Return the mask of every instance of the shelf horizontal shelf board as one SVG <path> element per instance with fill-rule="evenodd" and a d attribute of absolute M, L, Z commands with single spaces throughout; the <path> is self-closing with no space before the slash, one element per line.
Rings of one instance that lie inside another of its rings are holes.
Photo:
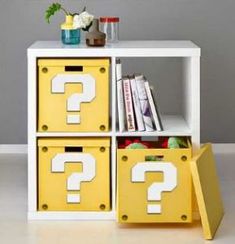
<path fill-rule="evenodd" d="M 81 212 L 75 211 L 44 211 L 46 212 L 40 211 L 36 211 L 38 212 L 28 212 L 28 219 L 31 220 L 115 220 L 115 215 L 116 215 L 114 211 L 106 212 L 97 212 L 83 211 L 85 212 L 79 211 Z"/>
<path fill-rule="evenodd" d="M 111 132 L 102 133 L 96 132 L 37 132 L 36 135 L 38 137 L 110 137 L 114 134 Z"/>
<path fill-rule="evenodd" d="M 134 132 L 116 132 L 116 136 L 122 136 L 120 137 L 131 136 L 190 136 L 193 134 L 192 133 L 185 120 L 182 116 L 176 115 L 164 115 L 162 116 L 161 116 L 164 129 L 163 131 L 157 131 L 149 132 L 145 131 L 139 132 L 138 131 Z"/>
<path fill-rule="evenodd" d="M 104 133 L 96 132 L 37 132 L 36 135 L 38 137 L 101 137 L 122 136 L 174 136 L 191 136 L 192 133 L 185 120 L 182 116 L 178 115 L 162 115 L 162 121 L 164 129 L 163 131 L 157 131 L 149 132 L 145 131 L 139 132 L 140 131 L 132 132 L 102 132 Z"/>
<path fill-rule="evenodd" d="M 165 41 L 161 40 L 157 41 L 151 40 L 144 40 L 142 41 L 121 41 L 112 44 L 108 44 L 104 47 L 87 47 L 85 43 L 82 43 L 78 45 L 64 45 L 59 41 L 40 41 L 36 42 L 28 48 L 28 55 L 33 55 L 37 57 L 184 57 L 201 56 L 201 49 L 191 41 Z"/>

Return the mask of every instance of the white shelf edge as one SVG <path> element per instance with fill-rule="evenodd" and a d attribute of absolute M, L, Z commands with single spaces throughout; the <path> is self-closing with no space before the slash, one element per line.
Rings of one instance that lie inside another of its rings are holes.
<path fill-rule="evenodd" d="M 112 44 L 108 44 L 104 47 L 100 47 L 92 48 L 87 47 L 85 43 L 81 43 L 78 45 L 72 46 L 64 45 L 58 41 L 39 41 L 35 43 L 28 48 L 28 54 L 34 55 L 38 57 L 62 57 L 60 56 L 69 57 L 130 57 L 186 57 L 201 56 L 201 49 L 191 41 L 169 40 L 147 40 L 133 41 L 121 41 Z"/>
<path fill-rule="evenodd" d="M 35 212 L 28 212 L 28 220 L 115 220 L 116 218 L 116 213 L 115 211 L 105 212 L 99 212 L 83 211 L 85 212 L 72 211 L 68 212 L 64 211 L 51 211 L 45 212 L 41 211 L 37 211 Z"/>
<path fill-rule="evenodd" d="M 104 133 L 94 132 L 95 133 L 89 132 L 69 132 L 71 133 L 65 132 L 37 132 L 36 135 L 38 137 L 110 137 L 115 134 L 113 133 L 115 132 L 108 132 Z"/>
<path fill-rule="evenodd" d="M 178 115 L 162 115 L 162 121 L 164 129 L 163 131 L 157 131 L 149 132 L 145 131 L 139 132 L 140 131 L 132 132 L 127 132 L 129 131 L 121 132 L 113 130 L 109 132 L 99 133 L 101 132 L 37 132 L 36 135 L 38 137 L 102 137 L 123 136 L 190 136 L 192 135 L 192 131 L 189 127 L 186 121 L 182 116 Z"/>
<path fill-rule="evenodd" d="M 118 132 L 116 133 L 116 137 L 150 137 L 167 136 L 190 136 L 193 134 L 190 131 L 186 132 L 176 132 L 162 131 L 158 131 L 148 132 L 145 131 L 141 132 Z"/>
<path fill-rule="evenodd" d="M 164 130 L 162 131 L 157 131 L 149 132 L 145 131 L 139 132 L 140 131 L 130 132 L 127 131 L 123 132 L 115 132 L 116 136 L 121 137 L 125 137 L 125 136 L 129 137 L 138 136 L 192 136 L 192 131 L 189 127 L 185 119 L 180 115 L 162 115 L 161 117 Z"/>

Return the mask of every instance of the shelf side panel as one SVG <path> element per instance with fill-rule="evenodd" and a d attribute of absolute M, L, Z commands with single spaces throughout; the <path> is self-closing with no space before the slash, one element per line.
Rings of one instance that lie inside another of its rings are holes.
<path fill-rule="evenodd" d="M 37 91 L 36 93 L 37 85 L 36 86 L 37 78 L 37 60 L 35 56 L 34 55 L 30 55 L 30 52 L 28 52 L 28 211 L 36 211 L 37 209 L 37 158 L 36 151 L 37 153 L 36 134 L 36 127 L 37 123 L 36 119 L 37 115 Z"/>

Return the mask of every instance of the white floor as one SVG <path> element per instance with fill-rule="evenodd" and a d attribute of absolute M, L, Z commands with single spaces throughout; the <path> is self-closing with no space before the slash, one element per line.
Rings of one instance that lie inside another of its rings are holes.
<path fill-rule="evenodd" d="M 19 244 L 48 244 L 46 243 L 55 244 L 68 244 L 72 243 L 87 244 L 126 244 L 147 244 L 154 243 L 158 244 L 177 243 L 181 244 L 188 243 L 193 244 L 210 242 L 203 239 L 201 226 L 199 222 L 191 226 L 148 225 L 140 226 L 136 225 L 128 226 L 121 226 L 114 222 L 110 221 L 97 222 L 61 221 L 36 221 L 28 222 L 26 218 L 27 202 L 26 203 L 27 193 L 27 176 L 26 171 L 27 167 L 25 154 L 0 154 L 0 244 L 16 243 Z M 235 243 L 235 144 L 225 148 L 224 146 L 216 146 L 215 148 L 218 167 L 218 171 L 221 181 L 222 191 L 226 213 L 219 229 L 213 243 Z"/>

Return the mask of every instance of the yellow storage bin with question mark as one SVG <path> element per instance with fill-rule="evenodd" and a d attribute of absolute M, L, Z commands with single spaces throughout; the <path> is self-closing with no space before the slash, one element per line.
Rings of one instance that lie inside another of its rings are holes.
<path fill-rule="evenodd" d="M 42 138 L 38 140 L 38 211 L 110 211 L 110 138 L 55 138 Z"/>
<path fill-rule="evenodd" d="M 109 59 L 102 58 L 104 59 L 92 58 L 94 59 L 38 59 L 38 131 L 43 132 L 103 132 L 109 130 Z"/>
<path fill-rule="evenodd" d="M 117 210 L 118 214 L 117 218 L 120 223 L 188 223 L 192 222 L 192 179 L 190 169 L 190 163 L 192 155 L 192 150 L 189 145 L 189 148 L 175 149 L 118 149 L 117 156 Z M 153 161 L 148 161 L 150 158 L 157 158 Z"/>

